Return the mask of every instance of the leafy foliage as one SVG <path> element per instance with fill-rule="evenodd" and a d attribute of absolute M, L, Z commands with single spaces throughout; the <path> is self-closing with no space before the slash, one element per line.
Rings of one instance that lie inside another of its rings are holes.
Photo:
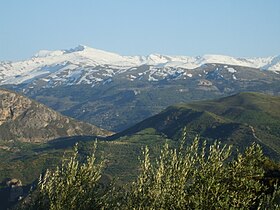
<path fill-rule="evenodd" d="M 86 209 L 93 208 L 98 206 L 98 195 L 101 191 L 100 186 L 98 182 L 101 177 L 101 172 L 104 165 L 104 161 L 96 163 L 95 149 L 96 151 L 96 144 L 95 142 L 92 155 L 87 157 L 86 163 L 81 163 L 78 159 L 78 150 L 77 144 L 74 148 L 74 152 L 73 156 L 69 159 L 64 159 L 60 167 L 58 167 L 53 171 L 47 170 L 44 176 L 40 177 L 38 185 L 38 194 L 35 200 L 26 208 L 37 209 L 48 209 L 52 210 L 67 209 Z"/>
<path fill-rule="evenodd" d="M 35 201 L 31 202 L 31 208 L 36 209 L 154 209 L 276 209 L 279 208 L 280 189 L 275 185 L 271 187 L 264 183 L 265 171 L 263 165 L 269 165 L 268 160 L 263 154 L 261 147 L 257 144 L 253 144 L 245 150 L 244 154 L 238 153 L 235 157 L 231 146 L 223 145 L 217 141 L 210 145 L 207 145 L 206 141 L 201 142 L 197 136 L 190 144 L 186 144 L 186 135 L 184 135 L 179 148 L 172 148 L 167 142 L 163 147 L 158 158 L 154 161 L 151 157 L 149 148 L 145 147 L 142 151 L 142 158 L 140 158 L 140 170 L 137 179 L 129 185 L 122 187 L 113 184 L 105 190 L 99 188 L 99 182 L 104 164 L 104 159 L 100 163 L 96 163 L 96 144 L 95 142 L 92 155 L 88 156 L 86 163 L 81 163 L 78 159 L 77 145 L 74 154 L 68 161 L 64 160 L 61 166 L 53 171 L 48 171 L 40 179 L 38 187 L 38 192 Z"/>
<path fill-rule="evenodd" d="M 259 145 L 254 144 L 245 150 L 244 154 L 238 154 L 237 158 L 233 159 L 231 157 L 232 150 L 230 146 L 222 146 L 219 141 L 207 147 L 205 140 L 200 147 L 199 139 L 195 138 L 191 145 L 186 147 L 182 146 L 178 149 L 171 149 L 168 144 L 165 144 L 157 161 L 153 165 L 150 158 L 148 146 L 143 151 L 143 159 L 141 159 L 141 171 L 136 181 L 132 183 L 130 190 L 125 193 L 120 204 L 119 194 L 118 199 L 110 208 L 119 205 L 118 209 L 209 209 L 232 209 L 267 208 L 275 208 L 279 206 L 274 203 L 279 192 L 274 192 L 273 196 L 264 194 L 268 187 L 261 182 L 264 175 L 264 171 L 262 164 L 265 158 Z"/>

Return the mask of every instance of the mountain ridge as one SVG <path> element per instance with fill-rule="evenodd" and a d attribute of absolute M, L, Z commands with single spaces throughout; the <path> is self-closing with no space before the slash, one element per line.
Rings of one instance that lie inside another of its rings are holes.
<path fill-rule="evenodd" d="M 167 108 L 158 114 L 144 120 L 128 129 L 109 137 L 109 139 L 117 139 L 126 136 L 132 136 L 147 129 L 155 129 L 156 132 L 174 140 L 179 139 L 184 128 L 186 128 L 188 134 L 195 135 L 199 134 L 204 139 L 210 141 L 219 140 L 227 144 L 232 144 L 240 148 L 244 148 L 255 142 L 262 145 L 266 154 L 274 158 L 280 159 L 280 111 L 276 108 L 280 106 L 280 97 L 264 94 L 252 92 L 240 93 L 231 96 L 225 97 L 219 99 L 177 104 Z"/>
<path fill-rule="evenodd" d="M 34 142 L 43 142 L 59 138 L 71 136 L 80 136 L 84 135 L 99 136 L 106 136 L 112 133 L 89 124 L 77 121 L 68 117 L 66 117 L 52 110 L 44 105 L 29 99 L 28 98 L 17 93 L 6 90 L 0 89 L 0 141 L 11 141 Z"/>
<path fill-rule="evenodd" d="M 158 54 L 152 54 L 145 56 L 123 56 L 118 54 L 92 48 L 82 45 L 80 45 L 72 49 L 66 50 L 57 50 L 53 51 L 43 50 L 38 52 L 31 58 L 23 61 L 9 62 L 0 62 L 0 84 L 17 84 L 26 83 L 30 80 L 38 79 L 59 71 L 63 68 L 73 72 L 74 69 L 85 68 L 93 69 L 96 67 L 104 67 L 112 70 L 107 73 L 112 76 L 123 71 L 133 71 L 133 68 L 137 68 L 144 65 L 148 65 L 157 68 L 181 68 L 181 71 L 192 70 L 200 67 L 206 64 L 219 64 L 241 66 L 253 68 L 257 68 L 263 70 L 269 70 L 277 73 L 280 69 L 280 56 L 273 56 L 261 58 L 239 58 L 223 55 L 208 55 L 192 57 L 190 56 L 173 56 Z M 119 69 L 120 71 L 114 70 Z"/>

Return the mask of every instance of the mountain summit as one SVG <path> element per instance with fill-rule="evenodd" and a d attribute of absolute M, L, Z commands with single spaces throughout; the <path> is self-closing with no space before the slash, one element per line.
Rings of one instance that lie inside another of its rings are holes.
<path fill-rule="evenodd" d="M 146 56 L 123 56 L 118 54 L 96 49 L 82 45 L 76 47 L 68 50 L 56 50 L 54 51 L 42 50 L 37 53 L 30 59 L 24 61 L 12 62 L 0 62 L 0 85 L 7 84 L 18 84 L 25 83 L 48 76 L 56 77 L 57 75 L 66 74 L 61 72 L 64 70 L 73 72 L 76 68 L 75 75 L 76 77 L 82 74 L 81 69 L 100 67 L 103 67 L 109 69 L 107 73 L 112 76 L 127 70 L 134 70 L 131 68 L 137 68 L 144 65 L 148 65 L 157 68 L 179 68 L 185 72 L 186 70 L 195 69 L 206 64 L 218 64 L 231 65 L 255 68 L 277 72 L 280 71 L 280 56 L 274 56 L 263 58 L 238 58 L 222 55 L 207 55 L 194 57 L 186 56 L 173 56 L 157 54 L 153 54 Z M 84 77 L 86 78 L 85 82 L 95 83 L 89 77 Z M 167 72 L 168 75 L 171 72 Z"/>
<path fill-rule="evenodd" d="M 189 56 L 173 56 L 158 54 L 152 54 L 145 56 L 123 56 L 118 54 L 96 49 L 83 45 L 78 45 L 77 47 L 67 50 L 48 51 L 44 50 L 36 54 L 35 57 L 42 57 L 61 56 L 61 60 L 62 59 L 68 60 L 67 55 L 69 54 L 88 59 L 92 61 L 96 62 L 96 64 L 105 64 L 113 66 L 119 66 L 134 67 L 142 65 L 152 65 L 165 66 L 180 67 L 188 69 L 193 69 L 205 64 L 213 63 L 233 65 L 249 67 L 256 68 L 260 68 L 264 70 L 270 70 L 275 71 L 280 70 L 280 56 L 275 56 L 260 58 L 239 58 L 223 55 L 206 55 L 193 57 Z"/>

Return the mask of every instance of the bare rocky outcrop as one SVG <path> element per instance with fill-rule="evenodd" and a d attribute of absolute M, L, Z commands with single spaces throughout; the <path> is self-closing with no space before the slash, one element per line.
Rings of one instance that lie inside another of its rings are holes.
<path fill-rule="evenodd" d="M 23 195 L 23 186 L 21 180 L 13 178 L 13 179 L 8 180 L 6 183 L 6 184 L 9 188 L 9 202 L 15 202 L 21 200 Z"/>
<path fill-rule="evenodd" d="M 68 117 L 66 117 L 43 105 L 27 98 L 14 92 L 4 90 L 0 90 L 0 140 L 16 140 L 26 142 L 40 142 L 62 137 L 87 135 L 96 136 L 106 136 L 112 133 L 90 124 L 81 122 L 80 122 Z"/>

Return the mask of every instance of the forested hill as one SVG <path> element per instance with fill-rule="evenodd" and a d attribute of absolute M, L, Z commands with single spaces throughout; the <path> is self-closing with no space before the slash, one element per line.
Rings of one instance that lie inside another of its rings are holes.
<path fill-rule="evenodd" d="M 280 97 L 267 95 L 259 93 L 240 93 L 235 95 L 215 100 L 202 101 L 184 104 L 180 104 L 169 107 L 162 112 L 137 124 L 134 126 L 114 136 L 116 138 L 123 136 L 128 136 L 149 128 L 153 128 L 159 133 L 163 134 L 172 139 L 178 139 L 180 136 L 184 127 L 186 127 L 189 134 L 198 134 L 202 137 L 211 140 L 217 139 L 229 144 L 233 144 L 241 148 L 248 146 L 253 142 L 257 142 L 263 146 L 266 153 L 272 156 L 280 156 Z"/>

